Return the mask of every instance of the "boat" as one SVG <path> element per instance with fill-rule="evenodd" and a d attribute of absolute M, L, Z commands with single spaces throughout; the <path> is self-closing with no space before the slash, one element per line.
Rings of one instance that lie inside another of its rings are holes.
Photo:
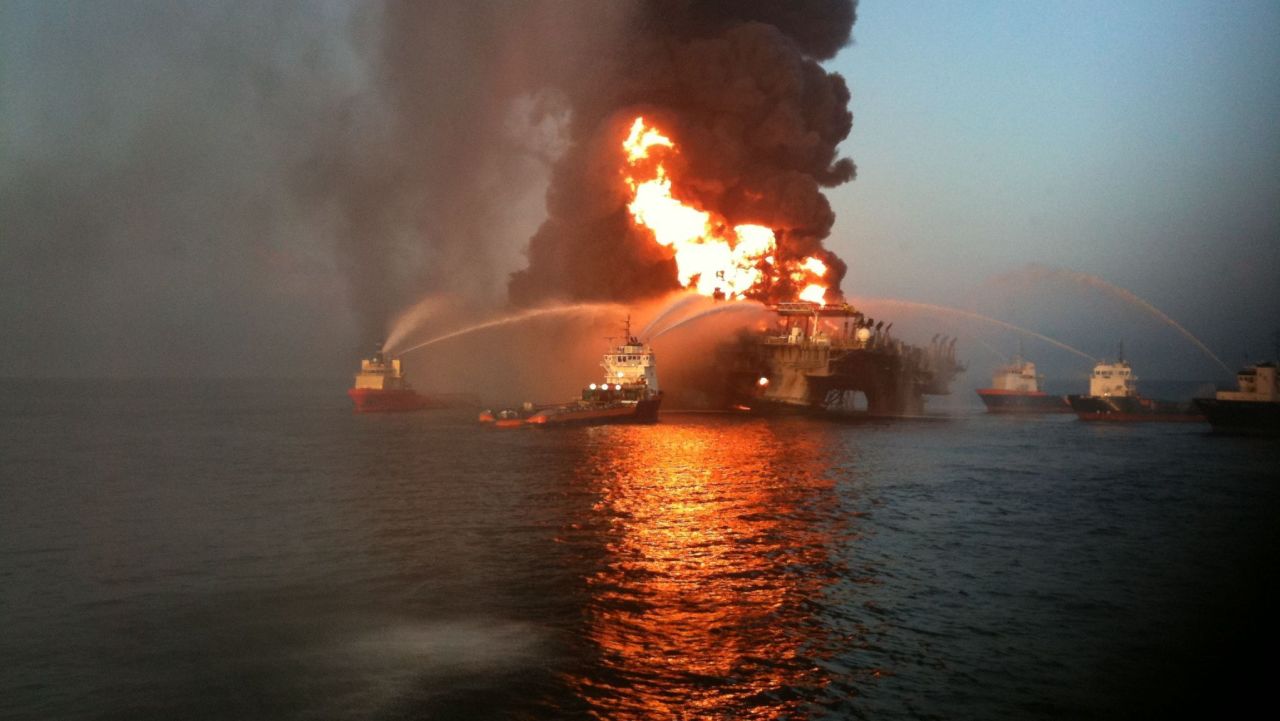
<path fill-rule="evenodd" d="M 998 367 L 993 375 L 991 388 L 976 389 L 989 413 L 1018 414 L 1071 413 L 1072 409 L 1063 396 L 1047 394 L 1039 389 L 1041 378 L 1037 373 L 1034 363 L 1025 360 L 1020 351 L 1011 363 Z"/>
<path fill-rule="evenodd" d="M 490 424 L 494 427 L 499 428 L 509 428 L 525 425 L 527 419 L 531 413 L 526 411 L 511 409 L 503 409 L 498 411 L 486 410 L 482 411 L 479 417 L 480 422 L 486 424 Z"/>
<path fill-rule="evenodd" d="M 579 398 L 568 403 L 537 406 L 527 402 L 520 409 L 486 410 L 479 415 L 479 422 L 501 428 L 525 426 L 540 427 L 618 423 L 652 423 L 658 421 L 658 412 L 663 396 L 658 384 L 655 355 L 652 348 L 642 343 L 631 333 L 629 316 L 624 327 L 624 342 L 605 353 L 601 365 L 605 372 L 603 382 L 589 384 L 583 389 Z"/>
<path fill-rule="evenodd" d="M 1082 421 L 1134 422 L 1201 422 L 1206 419 L 1193 404 L 1149 399 L 1141 396 L 1136 389 L 1136 377 L 1127 361 L 1122 356 L 1115 362 L 1102 361 L 1095 365 L 1090 380 L 1090 391 L 1088 395 L 1068 395 L 1067 400 L 1071 408 Z"/>
<path fill-rule="evenodd" d="M 1277 375 L 1277 364 L 1272 361 L 1249 366 L 1237 372 L 1237 391 L 1217 391 L 1214 398 L 1198 398 L 1193 401 L 1204 415 L 1216 433 L 1280 436 L 1280 379 Z"/>
<path fill-rule="evenodd" d="M 355 375 L 355 383 L 348 391 L 357 413 L 414 411 L 429 408 L 444 407 L 451 404 L 418 393 L 411 387 L 404 372 L 399 358 L 389 357 L 379 345 L 373 356 L 362 360 L 360 372 Z"/>

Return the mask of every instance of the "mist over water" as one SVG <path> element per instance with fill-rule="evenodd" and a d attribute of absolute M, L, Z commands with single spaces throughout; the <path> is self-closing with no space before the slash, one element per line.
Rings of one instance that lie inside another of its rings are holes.
<path fill-rule="evenodd" d="M 427 322 L 439 317 L 451 305 L 457 305 L 457 301 L 443 296 L 436 295 L 426 297 L 400 313 L 391 323 L 381 348 L 392 354 L 398 354 L 410 334 L 419 333 Z"/>

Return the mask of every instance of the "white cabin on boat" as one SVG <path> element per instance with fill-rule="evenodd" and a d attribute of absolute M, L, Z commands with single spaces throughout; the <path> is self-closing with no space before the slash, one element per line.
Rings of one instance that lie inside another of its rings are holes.
<path fill-rule="evenodd" d="M 1268 362 L 1247 367 L 1239 371 L 1237 375 L 1238 391 L 1220 391 L 1216 393 L 1217 400 L 1238 401 L 1271 402 L 1280 402 L 1280 386 L 1278 382 L 1276 363 Z"/>
<path fill-rule="evenodd" d="M 1136 395 L 1136 384 L 1137 377 L 1133 375 L 1129 364 L 1123 360 L 1119 360 L 1113 363 L 1100 362 L 1094 367 L 1090 380 L 1090 390 L 1089 395 L 1097 397 L 1126 397 Z"/>
<path fill-rule="evenodd" d="M 371 358 L 362 359 L 360 372 L 355 375 L 355 388 L 360 389 L 391 390 L 403 389 L 407 387 L 406 379 L 401 367 L 401 360 L 397 358 L 388 358 L 380 348 Z"/>
<path fill-rule="evenodd" d="M 654 353 L 652 349 L 639 342 L 636 338 L 628 336 L 625 343 L 614 348 L 604 355 L 601 366 L 605 371 L 605 384 L 643 385 L 656 394 L 659 390 Z"/>
<path fill-rule="evenodd" d="M 1024 361 L 1019 355 L 1011 364 L 999 367 L 993 375 L 992 382 L 992 388 L 996 390 L 1020 392 L 1038 392 L 1040 378 L 1036 372 L 1035 363 Z"/>

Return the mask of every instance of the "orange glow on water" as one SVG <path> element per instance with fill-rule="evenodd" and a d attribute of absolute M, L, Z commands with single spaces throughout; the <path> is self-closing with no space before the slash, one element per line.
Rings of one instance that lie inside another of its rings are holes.
<path fill-rule="evenodd" d="M 826 502 L 834 487 L 816 444 L 799 439 L 781 444 L 765 423 L 747 428 L 665 423 L 660 427 L 594 429 L 593 446 L 583 464 L 591 472 L 578 481 L 597 495 L 598 526 L 609 528 L 598 571 L 586 578 L 588 636 L 598 648 L 593 671 L 568 679 L 599 719 L 665 719 L 710 717 L 731 710 L 734 718 L 780 719 L 800 713 L 800 698 L 820 693 L 830 679 L 818 663 L 830 645 L 807 603 L 836 578 L 832 549 L 841 536 L 800 509 Z"/>

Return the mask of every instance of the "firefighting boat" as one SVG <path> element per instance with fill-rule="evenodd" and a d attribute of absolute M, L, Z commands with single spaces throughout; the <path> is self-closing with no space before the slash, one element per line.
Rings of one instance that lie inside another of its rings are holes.
<path fill-rule="evenodd" d="M 1116 362 L 1101 361 L 1094 367 L 1090 380 L 1089 395 L 1069 395 L 1066 400 L 1080 419 L 1086 421 L 1129 422 L 1202 422 L 1206 419 L 1193 404 L 1149 399 L 1141 396 L 1136 389 L 1137 378 L 1122 353 Z"/>
<path fill-rule="evenodd" d="M 624 330 L 624 342 L 604 354 L 601 365 L 606 373 L 601 383 L 591 383 L 583 389 L 580 398 L 568 403 L 546 406 L 535 406 L 527 402 L 520 409 L 486 410 L 480 414 L 479 421 L 494 427 L 592 425 L 611 423 L 652 423 L 658 421 L 658 411 L 663 395 L 658 384 L 655 355 L 652 348 L 642 343 L 632 334 L 628 317 Z"/>
<path fill-rule="evenodd" d="M 1041 376 L 1037 374 L 1035 364 L 1024 359 L 1020 350 L 1011 363 L 999 367 L 992 376 L 992 387 L 980 389 L 976 391 L 986 406 L 989 413 L 1014 414 L 1068 413 L 1073 411 L 1063 396 L 1047 394 L 1040 389 Z"/>
<path fill-rule="evenodd" d="M 354 404 L 354 410 L 359 413 L 412 411 L 448 405 L 434 398 L 420 394 L 412 389 L 404 372 L 399 358 L 389 358 L 380 345 L 371 358 L 362 359 L 360 372 L 355 375 L 355 383 L 347 392 Z"/>

